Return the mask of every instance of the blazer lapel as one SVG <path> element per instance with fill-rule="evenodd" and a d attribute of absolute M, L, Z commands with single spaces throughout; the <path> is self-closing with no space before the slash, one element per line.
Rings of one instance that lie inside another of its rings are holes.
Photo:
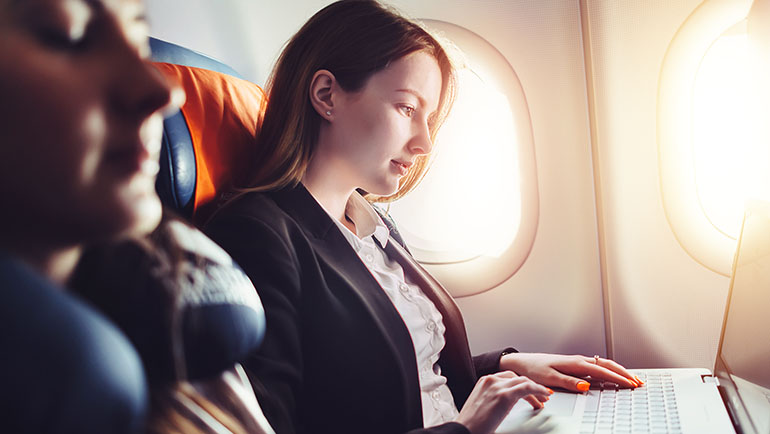
<path fill-rule="evenodd" d="M 424 268 L 420 266 L 404 248 L 391 238 L 384 249 L 385 253 L 400 264 L 411 281 L 418 285 L 441 313 L 446 330 L 445 335 L 446 344 L 440 355 L 439 363 L 451 389 L 459 410 L 476 384 L 476 374 L 469 348 L 467 335 L 461 313 L 450 294 Z"/>
<path fill-rule="evenodd" d="M 400 364 L 404 387 L 403 401 L 407 412 L 406 418 L 410 425 L 422 422 L 421 402 L 416 357 L 412 340 L 408 330 L 400 315 L 385 292 L 328 215 L 301 184 L 294 188 L 273 193 L 277 203 L 303 227 L 320 261 L 324 262 L 346 281 L 348 288 L 337 288 L 336 290 L 349 291 L 352 296 L 357 297 L 366 308 L 390 347 L 394 360 Z"/>

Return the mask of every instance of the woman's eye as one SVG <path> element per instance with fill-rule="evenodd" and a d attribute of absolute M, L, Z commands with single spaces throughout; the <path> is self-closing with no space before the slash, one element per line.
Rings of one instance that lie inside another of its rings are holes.
<path fill-rule="evenodd" d="M 87 39 L 85 35 L 77 38 L 71 37 L 67 32 L 60 30 L 47 29 L 45 30 L 40 30 L 37 34 L 39 41 L 46 46 L 56 50 L 72 50 L 76 51 L 81 49 L 85 46 Z"/>
<path fill-rule="evenodd" d="M 400 107 L 402 108 L 401 109 L 404 114 L 408 117 L 412 117 L 415 111 L 414 107 L 413 107 L 405 105 Z"/>

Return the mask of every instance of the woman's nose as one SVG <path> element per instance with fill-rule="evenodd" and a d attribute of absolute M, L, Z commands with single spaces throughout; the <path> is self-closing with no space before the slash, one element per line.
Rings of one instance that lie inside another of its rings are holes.
<path fill-rule="evenodd" d="M 122 73 L 123 83 L 115 85 L 114 92 L 115 105 L 122 114 L 144 118 L 159 110 L 168 106 L 175 102 L 178 98 L 172 98 L 172 86 L 166 78 L 154 67 L 147 61 L 137 55 L 132 59 L 125 59 L 121 64 L 123 68 Z"/>
<path fill-rule="evenodd" d="M 136 40 L 132 41 L 118 22 L 114 22 L 112 26 L 104 35 L 103 43 L 108 54 L 104 60 L 105 64 L 104 74 L 108 88 L 108 97 L 113 108 L 119 115 L 131 118 L 143 119 L 172 103 L 172 86 L 163 74 L 147 60 L 145 54 L 149 54 L 149 46 L 140 47 Z"/>
<path fill-rule="evenodd" d="M 421 126 L 411 141 L 410 140 L 409 148 L 412 153 L 417 155 L 428 154 L 431 152 L 433 145 L 430 129 L 427 124 Z"/>

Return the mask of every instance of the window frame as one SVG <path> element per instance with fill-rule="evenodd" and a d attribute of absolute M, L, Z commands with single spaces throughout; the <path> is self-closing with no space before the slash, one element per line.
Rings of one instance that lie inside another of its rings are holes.
<path fill-rule="evenodd" d="M 729 2 L 708 0 L 700 4 L 685 21 L 672 39 L 662 62 L 659 82 L 657 108 L 657 133 L 659 168 L 659 182 L 664 211 L 670 227 L 678 243 L 696 262 L 721 275 L 729 276 L 736 240 L 714 226 L 702 206 L 696 182 L 693 133 L 693 99 L 692 94 L 702 59 L 715 41 L 736 24 L 745 19 L 752 4 L 751 0 L 738 0 Z"/>

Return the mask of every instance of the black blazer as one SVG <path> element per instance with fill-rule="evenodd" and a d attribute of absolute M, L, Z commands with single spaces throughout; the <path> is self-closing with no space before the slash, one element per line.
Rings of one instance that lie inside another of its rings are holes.
<path fill-rule="evenodd" d="M 262 300 L 266 314 L 266 334 L 263 346 L 244 363 L 267 417 L 278 433 L 402 433 L 423 427 L 416 357 L 410 335 L 401 317 L 386 294 L 328 215 L 303 186 L 273 192 L 245 194 L 232 201 L 215 215 L 206 227 L 206 232 L 233 256 L 253 282 Z M 478 377 L 498 370 L 501 351 L 471 358 L 462 316 L 450 295 L 391 238 L 385 249 L 389 257 L 398 260 L 411 279 L 420 286 L 441 312 L 446 328 L 446 345 L 440 356 L 439 362 L 459 409 L 467 398 Z M 467 428 L 455 422 L 420 431 L 435 433 L 468 433 Z"/>

